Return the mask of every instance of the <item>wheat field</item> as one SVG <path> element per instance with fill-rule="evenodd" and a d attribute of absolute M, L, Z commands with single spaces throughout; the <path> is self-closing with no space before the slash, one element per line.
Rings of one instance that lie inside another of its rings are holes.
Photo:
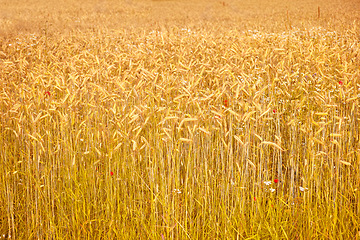
<path fill-rule="evenodd" d="M 360 239 L 360 118 L 359 114 L 360 82 L 360 3 L 356 1 L 248 1 L 194 1 L 96 0 L 70 1 L 19 0 L 10 2 L 1 0 L 0 20 L 0 239 Z"/>

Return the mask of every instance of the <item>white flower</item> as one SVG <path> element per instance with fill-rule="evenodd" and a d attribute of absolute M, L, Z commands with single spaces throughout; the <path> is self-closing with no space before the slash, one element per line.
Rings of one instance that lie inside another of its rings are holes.
<path fill-rule="evenodd" d="M 275 192 L 275 189 L 274 188 L 270 188 L 269 191 L 271 192 Z"/>
<path fill-rule="evenodd" d="M 269 185 L 273 182 L 269 181 L 264 181 L 265 186 L 266 185 Z"/>
<path fill-rule="evenodd" d="M 305 191 L 309 189 L 307 188 L 305 188 L 300 186 L 300 188 L 299 186 L 300 191 Z"/>
<path fill-rule="evenodd" d="M 181 194 L 181 190 L 179 189 L 174 189 L 173 192 L 179 194 Z"/>

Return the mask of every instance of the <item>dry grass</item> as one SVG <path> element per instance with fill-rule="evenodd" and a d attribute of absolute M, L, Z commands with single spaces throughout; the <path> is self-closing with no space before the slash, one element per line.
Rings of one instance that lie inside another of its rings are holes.
<path fill-rule="evenodd" d="M 335 9 L 336 2 L 311 4 L 311 2 L 242 3 L 211 1 L 203 2 L 173 1 L 125 1 L 117 5 L 115 1 L 74 3 L 62 1 L 57 6 L 40 1 L 25 3 L 19 1 L 6 5 L 6 16 L 1 18 L 3 35 L 0 52 L 0 237 L 18 239 L 309 239 L 359 239 L 360 212 L 359 199 L 360 178 L 359 111 L 360 84 L 359 23 L 354 13 L 355 2 L 342 3 L 342 8 Z M 318 19 L 318 6 L 322 13 Z"/>

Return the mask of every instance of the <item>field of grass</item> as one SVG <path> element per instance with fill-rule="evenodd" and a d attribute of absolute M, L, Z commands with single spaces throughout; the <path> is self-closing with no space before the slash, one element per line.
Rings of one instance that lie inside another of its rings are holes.
<path fill-rule="evenodd" d="M 22 0 L 10 1 L 1 0 L 0 25 L 0 239 L 360 239 L 360 2 L 354 1 L 183 1 L 137 0 L 118 1 Z"/>

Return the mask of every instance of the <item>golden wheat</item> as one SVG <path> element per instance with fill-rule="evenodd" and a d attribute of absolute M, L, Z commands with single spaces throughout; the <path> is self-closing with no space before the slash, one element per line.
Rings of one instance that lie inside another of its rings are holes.
<path fill-rule="evenodd" d="M 315 6 L 308 23 L 301 23 L 301 14 L 286 12 L 266 27 L 252 19 L 244 30 L 218 20 L 211 28 L 205 20 L 196 25 L 197 15 L 191 15 L 194 22 L 185 27 L 173 19 L 156 27 L 109 30 L 110 24 L 96 32 L 85 27 L 80 30 L 69 29 L 71 35 L 49 27 L 46 33 L 27 33 L 2 41 L 0 56 L 0 170 L 0 235 L 15 239 L 211 239 L 319 239 L 356 238 L 359 232 L 359 167 L 360 147 L 359 143 L 360 53 L 357 22 L 350 29 L 337 25 L 348 16 L 322 24 L 327 8 Z M 227 9 L 238 6 L 232 2 L 211 2 L 224 9 L 219 16 L 226 20 Z M 127 9 L 147 9 L 127 3 Z M 170 3 L 158 1 L 159 7 Z M 282 30 L 276 29 L 283 20 Z"/>

